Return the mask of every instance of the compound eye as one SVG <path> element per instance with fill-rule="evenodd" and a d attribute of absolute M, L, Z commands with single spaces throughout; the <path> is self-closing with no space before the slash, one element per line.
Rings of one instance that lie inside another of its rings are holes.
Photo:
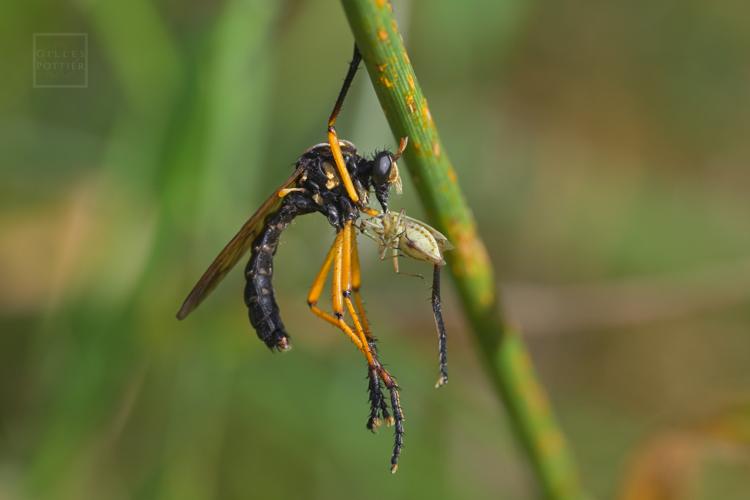
<path fill-rule="evenodd" d="M 376 157 L 373 172 L 373 179 L 377 185 L 382 185 L 388 183 L 393 163 L 390 154 L 384 153 Z"/>

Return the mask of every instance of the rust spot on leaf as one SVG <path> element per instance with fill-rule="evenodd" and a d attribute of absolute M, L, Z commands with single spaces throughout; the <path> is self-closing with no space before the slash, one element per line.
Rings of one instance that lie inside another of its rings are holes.
<path fill-rule="evenodd" d="M 452 183 L 456 183 L 457 179 L 457 176 L 455 171 L 452 166 L 447 171 L 447 175 L 449 179 Z"/>
<path fill-rule="evenodd" d="M 533 367 L 530 359 L 527 353 L 522 350 L 516 349 L 513 351 L 515 355 L 512 360 L 515 370 L 518 375 L 527 398 L 528 405 L 534 409 L 535 414 L 548 414 L 550 410 L 549 404 L 547 398 L 536 383 L 532 373 Z M 554 433 L 549 433 L 544 437 L 551 438 L 547 444 L 553 448 L 560 443 L 556 442 Z"/>
<path fill-rule="evenodd" d="M 491 272 L 489 260 L 486 249 L 477 236 L 475 227 L 472 222 L 466 222 L 456 219 L 449 219 L 446 223 L 447 234 L 456 248 L 456 252 L 454 269 L 457 274 L 481 280 Z M 480 305 L 489 307 L 495 302 L 494 286 L 491 283 L 481 287 L 478 298 Z"/>
<path fill-rule="evenodd" d="M 433 153 L 436 158 L 439 158 L 441 154 L 440 142 L 434 142 L 432 148 Z"/>
<path fill-rule="evenodd" d="M 406 97 L 406 104 L 408 109 L 411 114 L 414 114 L 416 111 L 416 106 L 414 97 L 412 93 L 409 93 Z"/>
<path fill-rule="evenodd" d="M 382 41 L 387 41 L 388 39 L 388 34 L 385 29 L 381 28 L 379 30 L 378 28 L 377 34 L 378 38 Z"/>
<path fill-rule="evenodd" d="M 385 71 L 387 67 L 387 65 L 388 64 L 384 63 L 376 66 L 379 72 L 381 72 L 381 73 Z"/>
<path fill-rule="evenodd" d="M 425 100 L 424 98 L 423 103 L 422 113 L 427 124 L 427 125 L 431 127 L 434 126 L 433 118 L 432 118 L 426 99 Z"/>
<path fill-rule="evenodd" d="M 407 73 L 407 79 L 409 87 L 413 92 L 415 89 L 415 84 L 413 76 L 409 73 L 408 75 Z"/>
<path fill-rule="evenodd" d="M 388 77 L 384 75 L 381 75 L 379 79 L 380 82 L 387 88 L 391 88 L 394 86 L 390 79 L 388 79 Z"/>
<path fill-rule="evenodd" d="M 542 433 L 542 441 L 541 445 L 548 457 L 549 456 L 557 456 L 564 447 L 564 441 L 561 434 L 555 430 L 548 429 L 547 432 Z M 550 413 L 548 408 L 546 413 Z"/>

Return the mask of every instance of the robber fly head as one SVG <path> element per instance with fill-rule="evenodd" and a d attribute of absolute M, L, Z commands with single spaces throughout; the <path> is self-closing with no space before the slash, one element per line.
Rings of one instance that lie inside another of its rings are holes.
<path fill-rule="evenodd" d="M 392 185 L 396 188 L 396 192 L 400 194 L 402 190 L 402 186 L 397 163 L 404 151 L 408 141 L 406 137 L 401 139 L 398 150 L 395 154 L 388 151 L 382 151 L 375 154 L 372 160 L 368 161 L 372 183 L 376 196 L 384 211 L 388 211 L 388 204 L 389 190 Z"/>

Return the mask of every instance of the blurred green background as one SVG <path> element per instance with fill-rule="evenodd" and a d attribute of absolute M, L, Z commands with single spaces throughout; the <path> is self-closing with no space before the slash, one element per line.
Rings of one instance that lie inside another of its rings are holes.
<path fill-rule="evenodd" d="M 4 4 L 0 20 L 3 69 L 0 84 L 0 326 L 0 499 L 413 498 L 535 498 L 539 491 L 482 374 L 449 283 L 445 287 L 445 312 L 449 332 L 451 383 L 435 392 L 436 343 L 427 281 L 392 274 L 369 241 L 362 241 L 364 294 L 384 358 L 402 386 L 408 439 L 397 476 L 388 474 L 391 432 L 367 433 L 366 373 L 362 358 L 340 333 L 309 315 L 304 297 L 333 234 L 322 217 L 303 217 L 285 233 L 277 258 L 275 282 L 281 309 L 296 348 L 286 355 L 270 354 L 249 325 L 242 300 L 243 272 L 235 271 L 200 309 L 182 323 L 173 318 L 181 300 L 216 253 L 272 189 L 287 177 L 298 154 L 324 138 L 325 122 L 351 55 L 352 38 L 339 4 L 320 0 L 145 1 L 37 1 Z M 750 65 L 750 7 L 745 2 L 568 0 L 563 2 L 415 0 L 394 2 L 415 68 L 497 268 L 508 316 L 521 328 L 581 468 L 582 480 L 594 498 L 748 498 L 750 427 L 750 201 Z M 33 33 L 87 33 L 88 87 L 36 88 L 33 84 Z M 365 151 L 395 145 L 365 74 L 360 73 L 340 121 L 339 132 Z M 404 195 L 392 204 L 419 218 L 423 215 L 407 178 Z M 403 263 L 411 272 L 430 272 L 420 263 Z"/>

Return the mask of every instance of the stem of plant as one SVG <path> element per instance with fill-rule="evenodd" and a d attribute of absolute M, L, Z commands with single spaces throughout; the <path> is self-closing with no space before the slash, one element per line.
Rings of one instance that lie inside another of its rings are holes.
<path fill-rule="evenodd" d="M 396 139 L 408 136 L 409 144 L 404 157 L 415 186 L 430 218 L 455 246 L 455 250 L 447 253 L 448 267 L 453 277 L 465 312 L 472 327 L 479 352 L 492 385 L 507 408 L 514 432 L 526 453 L 546 497 L 552 499 L 571 499 L 584 497 L 579 483 L 577 470 L 564 438 L 549 407 L 545 393 L 538 381 L 520 335 L 504 322 L 498 304 L 494 274 L 486 249 L 477 232 L 474 217 L 459 187 L 456 173 L 440 140 L 437 129 L 408 57 L 389 2 L 385 0 L 342 0 L 345 12 L 381 105 Z"/>

